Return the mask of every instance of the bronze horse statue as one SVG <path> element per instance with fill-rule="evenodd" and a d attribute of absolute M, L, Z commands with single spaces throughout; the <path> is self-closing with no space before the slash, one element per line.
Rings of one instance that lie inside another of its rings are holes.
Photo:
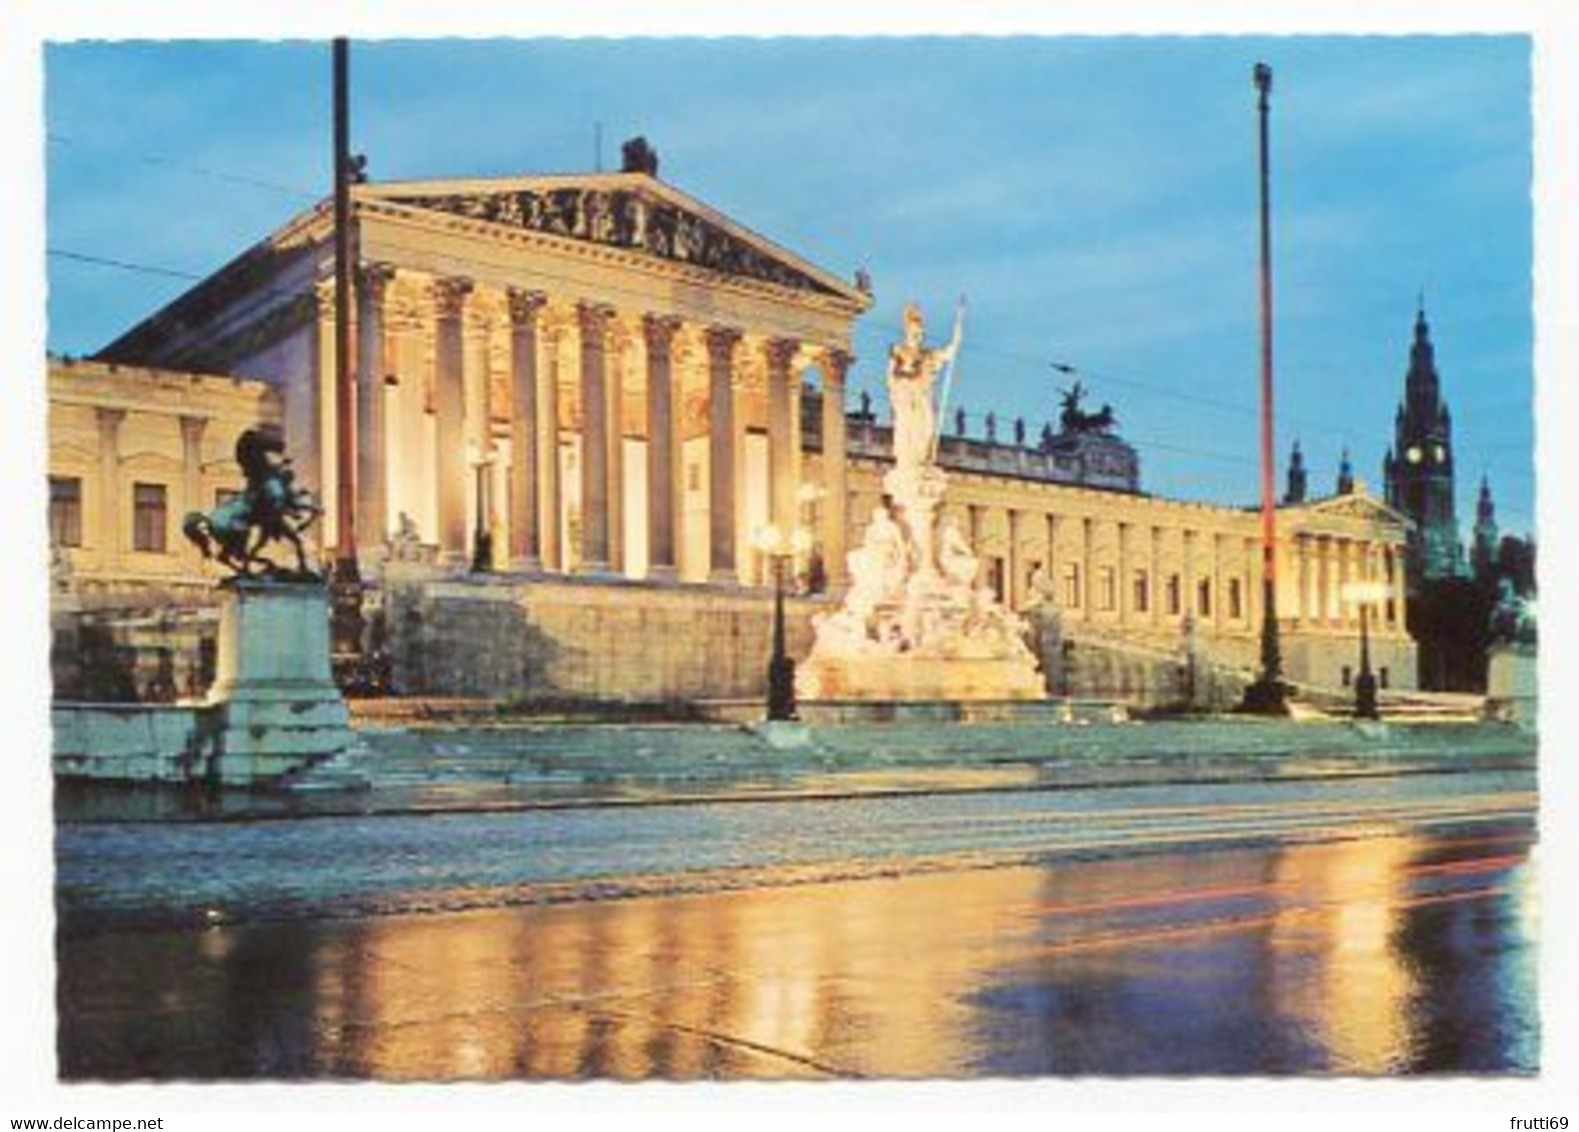
<path fill-rule="evenodd" d="M 207 513 L 195 511 L 185 515 L 182 531 L 207 559 L 216 560 L 241 577 L 263 577 L 281 580 L 319 580 L 323 576 L 309 566 L 301 534 L 323 511 L 307 490 L 296 485 L 290 459 L 284 456 L 284 442 L 278 436 L 259 429 L 248 429 L 236 440 L 235 457 L 245 476 L 246 490 Z M 296 566 L 292 571 L 262 553 L 273 542 L 284 542 L 295 552 Z"/>
<path fill-rule="evenodd" d="M 1108 433 L 1116 426 L 1116 418 L 1111 405 L 1104 403 L 1101 409 L 1094 413 L 1085 412 L 1080 407 L 1087 391 L 1078 379 L 1070 389 L 1062 391 L 1060 424 L 1062 433 Z"/>

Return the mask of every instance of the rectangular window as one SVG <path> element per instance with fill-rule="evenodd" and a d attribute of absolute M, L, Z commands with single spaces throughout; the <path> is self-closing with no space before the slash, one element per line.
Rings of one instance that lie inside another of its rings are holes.
<path fill-rule="evenodd" d="M 133 489 L 133 549 L 142 552 L 163 553 L 166 549 L 167 509 L 166 500 L 166 487 L 161 484 L 135 483 Z"/>
<path fill-rule="evenodd" d="M 1202 579 L 1198 582 L 1197 603 L 1197 615 L 1204 618 L 1211 616 L 1212 608 L 1212 602 L 1211 583 L 1210 579 Z"/>
<path fill-rule="evenodd" d="M 1116 570 L 1111 567 L 1102 567 L 1100 571 L 1099 606 L 1103 612 L 1111 612 L 1116 609 L 1117 599 L 1117 583 Z"/>
<path fill-rule="evenodd" d="M 1180 574 L 1173 573 L 1168 576 L 1166 589 L 1167 597 L 1167 613 L 1172 616 L 1179 616 L 1182 610 L 1182 588 Z"/>
<path fill-rule="evenodd" d="M 1243 617 L 1243 599 L 1242 582 L 1239 577 L 1229 578 L 1228 601 L 1228 614 L 1231 619 L 1238 620 Z"/>
<path fill-rule="evenodd" d="M 1385 689 L 1389 687 L 1389 670 L 1387 666 L 1381 666 L 1378 671 L 1378 684 L 1380 688 Z"/>
<path fill-rule="evenodd" d="M 1078 563 L 1067 563 L 1063 566 L 1062 573 L 1063 607 L 1071 609 L 1078 609 L 1081 605 L 1081 590 L 1080 567 Z"/>
<path fill-rule="evenodd" d="M 1341 669 L 1341 686 L 1348 687 L 1351 685 L 1352 677 L 1351 667 L 1345 664 Z"/>
<path fill-rule="evenodd" d="M 1149 612 L 1149 578 L 1146 570 L 1136 570 L 1133 579 L 1133 599 L 1134 611 L 1139 614 L 1145 614 Z"/>
<path fill-rule="evenodd" d="M 62 477 L 50 476 L 49 480 L 50 506 L 49 516 L 51 541 L 53 545 L 64 547 L 78 547 L 82 545 L 82 480 L 77 477 Z"/>

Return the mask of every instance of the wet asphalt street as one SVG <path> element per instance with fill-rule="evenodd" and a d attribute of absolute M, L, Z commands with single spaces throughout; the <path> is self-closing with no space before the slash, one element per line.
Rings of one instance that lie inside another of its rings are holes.
<path fill-rule="evenodd" d="M 1539 1065 L 1535 985 L 1534 774 L 1512 770 L 1320 781 L 973 793 L 189 823 L 61 823 L 58 834 L 60 1067 L 64 1077 L 642 1078 L 1077 1074 L 1533 1072 Z"/>

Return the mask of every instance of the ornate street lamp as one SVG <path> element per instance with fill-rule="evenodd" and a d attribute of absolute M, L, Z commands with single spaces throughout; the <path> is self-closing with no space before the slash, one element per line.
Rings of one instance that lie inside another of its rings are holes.
<path fill-rule="evenodd" d="M 767 718 L 771 721 L 788 721 L 796 718 L 794 682 L 794 662 L 787 654 L 784 605 L 785 575 L 795 559 L 811 547 L 810 532 L 799 526 L 787 537 L 776 525 L 770 524 L 759 529 L 754 540 L 756 549 L 771 562 L 774 585 L 774 605 L 772 647 L 767 676 Z"/>
<path fill-rule="evenodd" d="M 493 564 L 493 541 L 489 517 L 491 509 L 489 497 L 491 459 L 486 451 L 479 453 L 473 445 L 467 444 L 475 459 L 475 518 L 471 568 L 473 573 L 485 573 L 491 571 Z"/>
<path fill-rule="evenodd" d="M 1355 718 L 1375 720 L 1379 719 L 1377 680 L 1371 668 L 1368 635 L 1368 615 L 1371 604 L 1385 600 L 1388 595 L 1386 584 L 1375 581 L 1355 581 L 1345 585 L 1342 592 L 1345 600 L 1359 605 L 1360 615 L 1360 660 L 1358 673 L 1355 680 Z"/>

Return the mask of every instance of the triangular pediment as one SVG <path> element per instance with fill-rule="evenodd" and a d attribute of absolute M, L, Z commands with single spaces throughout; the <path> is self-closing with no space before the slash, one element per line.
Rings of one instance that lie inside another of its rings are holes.
<path fill-rule="evenodd" d="M 642 173 L 406 182 L 358 186 L 357 198 L 444 213 L 513 229 L 620 250 L 731 277 L 839 298 L 863 308 L 870 306 L 870 296 L 661 181 Z"/>
<path fill-rule="evenodd" d="M 1336 495 L 1310 503 L 1304 509 L 1307 514 L 1314 516 L 1393 524 L 1405 527 L 1411 526 L 1409 518 L 1367 493 L 1358 491 L 1350 494 Z"/>

